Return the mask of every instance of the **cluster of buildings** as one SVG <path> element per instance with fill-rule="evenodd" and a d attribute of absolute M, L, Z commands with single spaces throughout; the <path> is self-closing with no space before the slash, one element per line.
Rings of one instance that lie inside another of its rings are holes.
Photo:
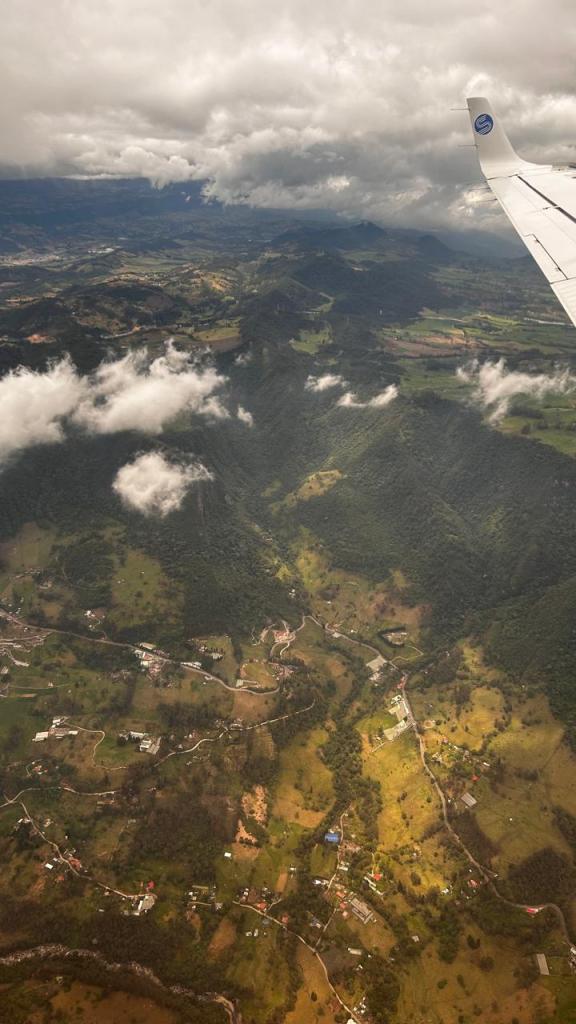
<path fill-rule="evenodd" d="M 105 616 L 105 611 L 95 611 L 91 609 L 87 609 L 84 614 L 88 622 L 88 628 L 92 630 L 97 629 L 101 624 Z"/>
<path fill-rule="evenodd" d="M 384 735 L 387 740 L 391 742 L 408 729 L 411 724 L 411 717 L 410 710 L 404 697 L 402 694 L 397 694 L 392 699 L 390 707 L 388 709 L 388 713 L 398 719 L 396 725 L 384 730 Z"/>
<path fill-rule="evenodd" d="M 237 895 L 237 902 L 251 906 L 264 913 L 268 911 L 273 902 L 278 899 L 278 894 L 274 893 L 268 887 L 264 886 L 258 889 L 246 887 L 240 890 Z"/>
<path fill-rule="evenodd" d="M 381 671 L 387 663 L 386 659 L 382 655 L 378 655 L 374 659 L 367 663 L 366 666 L 370 671 L 371 675 L 370 677 L 373 682 L 379 681 Z"/>
<path fill-rule="evenodd" d="M 379 635 L 390 645 L 396 647 L 401 647 L 405 645 L 408 639 L 408 632 L 403 628 L 399 627 L 399 628 L 381 631 Z"/>
<path fill-rule="evenodd" d="M 78 729 L 70 728 L 65 724 L 66 720 L 63 716 L 53 718 L 52 724 L 48 730 L 37 732 L 33 738 L 33 742 L 43 742 L 51 738 L 60 740 L 68 736 L 78 736 Z"/>
<path fill-rule="evenodd" d="M 147 643 L 143 643 L 134 649 L 134 653 L 139 660 L 142 671 L 146 672 L 153 678 L 161 674 L 164 664 L 163 658 L 160 652 L 155 649 L 154 645 Z"/>
<path fill-rule="evenodd" d="M 222 901 L 217 900 L 216 886 L 194 885 L 191 890 L 187 892 L 188 904 L 188 910 L 194 912 L 198 905 L 211 907 L 216 912 L 222 911 L 224 905 Z"/>
<path fill-rule="evenodd" d="M 131 730 L 119 733 L 119 739 L 137 744 L 139 751 L 155 755 L 158 753 L 161 742 L 161 737 L 153 737 L 144 732 Z"/>
<path fill-rule="evenodd" d="M 213 661 L 217 661 L 222 660 L 224 656 L 224 652 L 219 649 L 215 649 L 211 648 L 205 643 L 201 643 L 198 648 L 201 654 L 203 654 L 208 657 L 212 658 Z"/>
<path fill-rule="evenodd" d="M 337 907 L 341 911 L 343 919 L 347 919 L 351 914 L 364 925 L 368 924 L 376 919 L 370 906 L 355 893 L 353 891 L 346 889 L 342 883 L 338 882 L 333 890 L 337 901 Z M 328 886 L 328 881 L 321 879 L 314 879 L 314 883 Z M 373 891 L 377 891 L 374 882 L 369 886 Z"/>
<path fill-rule="evenodd" d="M 348 906 L 353 915 L 365 925 L 375 920 L 373 912 L 369 906 L 357 896 L 348 897 Z"/>
<path fill-rule="evenodd" d="M 132 913 L 135 916 L 140 916 L 150 911 L 155 904 L 157 898 L 155 894 L 151 892 L 148 892 L 137 899 Z"/>
<path fill-rule="evenodd" d="M 274 645 L 281 643 L 292 643 L 295 638 L 295 633 L 285 624 L 285 628 L 280 630 L 274 629 L 273 631 Z"/>
<path fill-rule="evenodd" d="M 68 867 L 73 869 L 77 873 L 86 871 L 81 861 L 76 855 L 75 849 L 65 849 L 62 856 L 55 855 L 43 865 L 45 870 L 52 871 L 57 867 L 62 868 Z M 64 876 L 62 875 L 56 880 L 61 881 Z M 47 827 L 45 823 L 43 827 Z"/>

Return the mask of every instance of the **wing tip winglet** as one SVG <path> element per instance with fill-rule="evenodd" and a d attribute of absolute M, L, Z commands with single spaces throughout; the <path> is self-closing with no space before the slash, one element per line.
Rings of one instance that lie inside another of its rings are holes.
<path fill-rule="evenodd" d="M 512 147 L 499 119 L 495 114 L 489 100 L 484 97 L 467 97 L 467 103 L 473 136 L 482 170 L 487 178 L 496 176 L 509 174 L 522 167 L 526 163 L 518 155 Z"/>

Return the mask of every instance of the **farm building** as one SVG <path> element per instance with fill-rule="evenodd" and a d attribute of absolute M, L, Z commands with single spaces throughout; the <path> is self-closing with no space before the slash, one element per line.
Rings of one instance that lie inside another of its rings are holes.
<path fill-rule="evenodd" d="M 386 659 L 379 655 L 378 656 L 369 662 L 368 662 L 366 667 L 371 671 L 371 677 L 373 680 L 378 677 L 379 673 L 386 663 Z"/>
<path fill-rule="evenodd" d="M 364 924 L 369 923 L 373 918 L 372 912 L 368 905 L 357 897 L 354 897 L 349 900 L 349 906 L 354 915 Z"/>
<path fill-rule="evenodd" d="M 134 915 L 138 916 L 151 910 L 156 901 L 156 896 L 151 893 L 147 893 L 138 900 L 136 907 L 134 910 Z"/>
<path fill-rule="evenodd" d="M 467 792 L 462 795 L 461 799 L 467 808 L 472 808 L 477 804 L 477 800 L 469 793 Z"/>
<path fill-rule="evenodd" d="M 542 953 L 537 953 L 536 956 L 537 965 L 541 976 L 548 976 L 550 972 L 546 956 Z"/>

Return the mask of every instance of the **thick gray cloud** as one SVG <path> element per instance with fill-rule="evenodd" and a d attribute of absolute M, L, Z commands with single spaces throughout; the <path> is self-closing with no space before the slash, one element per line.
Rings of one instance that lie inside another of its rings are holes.
<path fill-rule="evenodd" d="M 5 101 L 0 121 L 0 163 L 15 172 L 144 175 L 156 182 L 208 180 L 208 194 L 226 201 L 290 207 L 329 207 L 347 214 L 399 224 L 499 227 L 503 222 L 494 205 L 477 202 L 482 193 L 465 191 L 465 184 L 480 180 L 470 143 L 467 114 L 453 111 L 467 94 L 488 94 L 530 159 L 572 160 L 576 126 L 574 71 L 576 20 L 569 0 L 508 0 L 477 0 L 473 5 L 454 0 L 364 0 L 362 4 L 346 0 L 287 0 L 281 5 L 258 0 L 101 0 L 96 5 L 88 0 L 3 0 L 0 46 L 0 85 Z"/>

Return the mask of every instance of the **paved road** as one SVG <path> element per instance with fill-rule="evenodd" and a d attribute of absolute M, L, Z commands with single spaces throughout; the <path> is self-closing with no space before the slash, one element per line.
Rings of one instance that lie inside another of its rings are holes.
<path fill-rule="evenodd" d="M 0 608 L 0 617 L 8 620 L 20 626 L 26 626 L 33 629 L 42 629 L 46 636 L 54 634 L 66 637 L 70 636 L 84 641 L 111 646 L 134 652 L 141 649 L 139 645 L 126 642 L 114 641 L 106 637 L 96 637 L 54 627 L 40 627 L 36 624 L 30 623 L 9 612 L 4 609 Z M 228 684 L 219 677 L 205 670 L 191 668 L 188 663 L 152 652 L 146 652 L 151 654 L 161 662 L 182 667 L 200 676 L 207 681 L 214 681 L 229 691 L 249 693 L 255 696 L 269 696 L 279 692 L 280 686 L 264 690 L 260 688 L 258 681 L 247 678 L 242 681 L 253 685 L 238 687 Z"/>

